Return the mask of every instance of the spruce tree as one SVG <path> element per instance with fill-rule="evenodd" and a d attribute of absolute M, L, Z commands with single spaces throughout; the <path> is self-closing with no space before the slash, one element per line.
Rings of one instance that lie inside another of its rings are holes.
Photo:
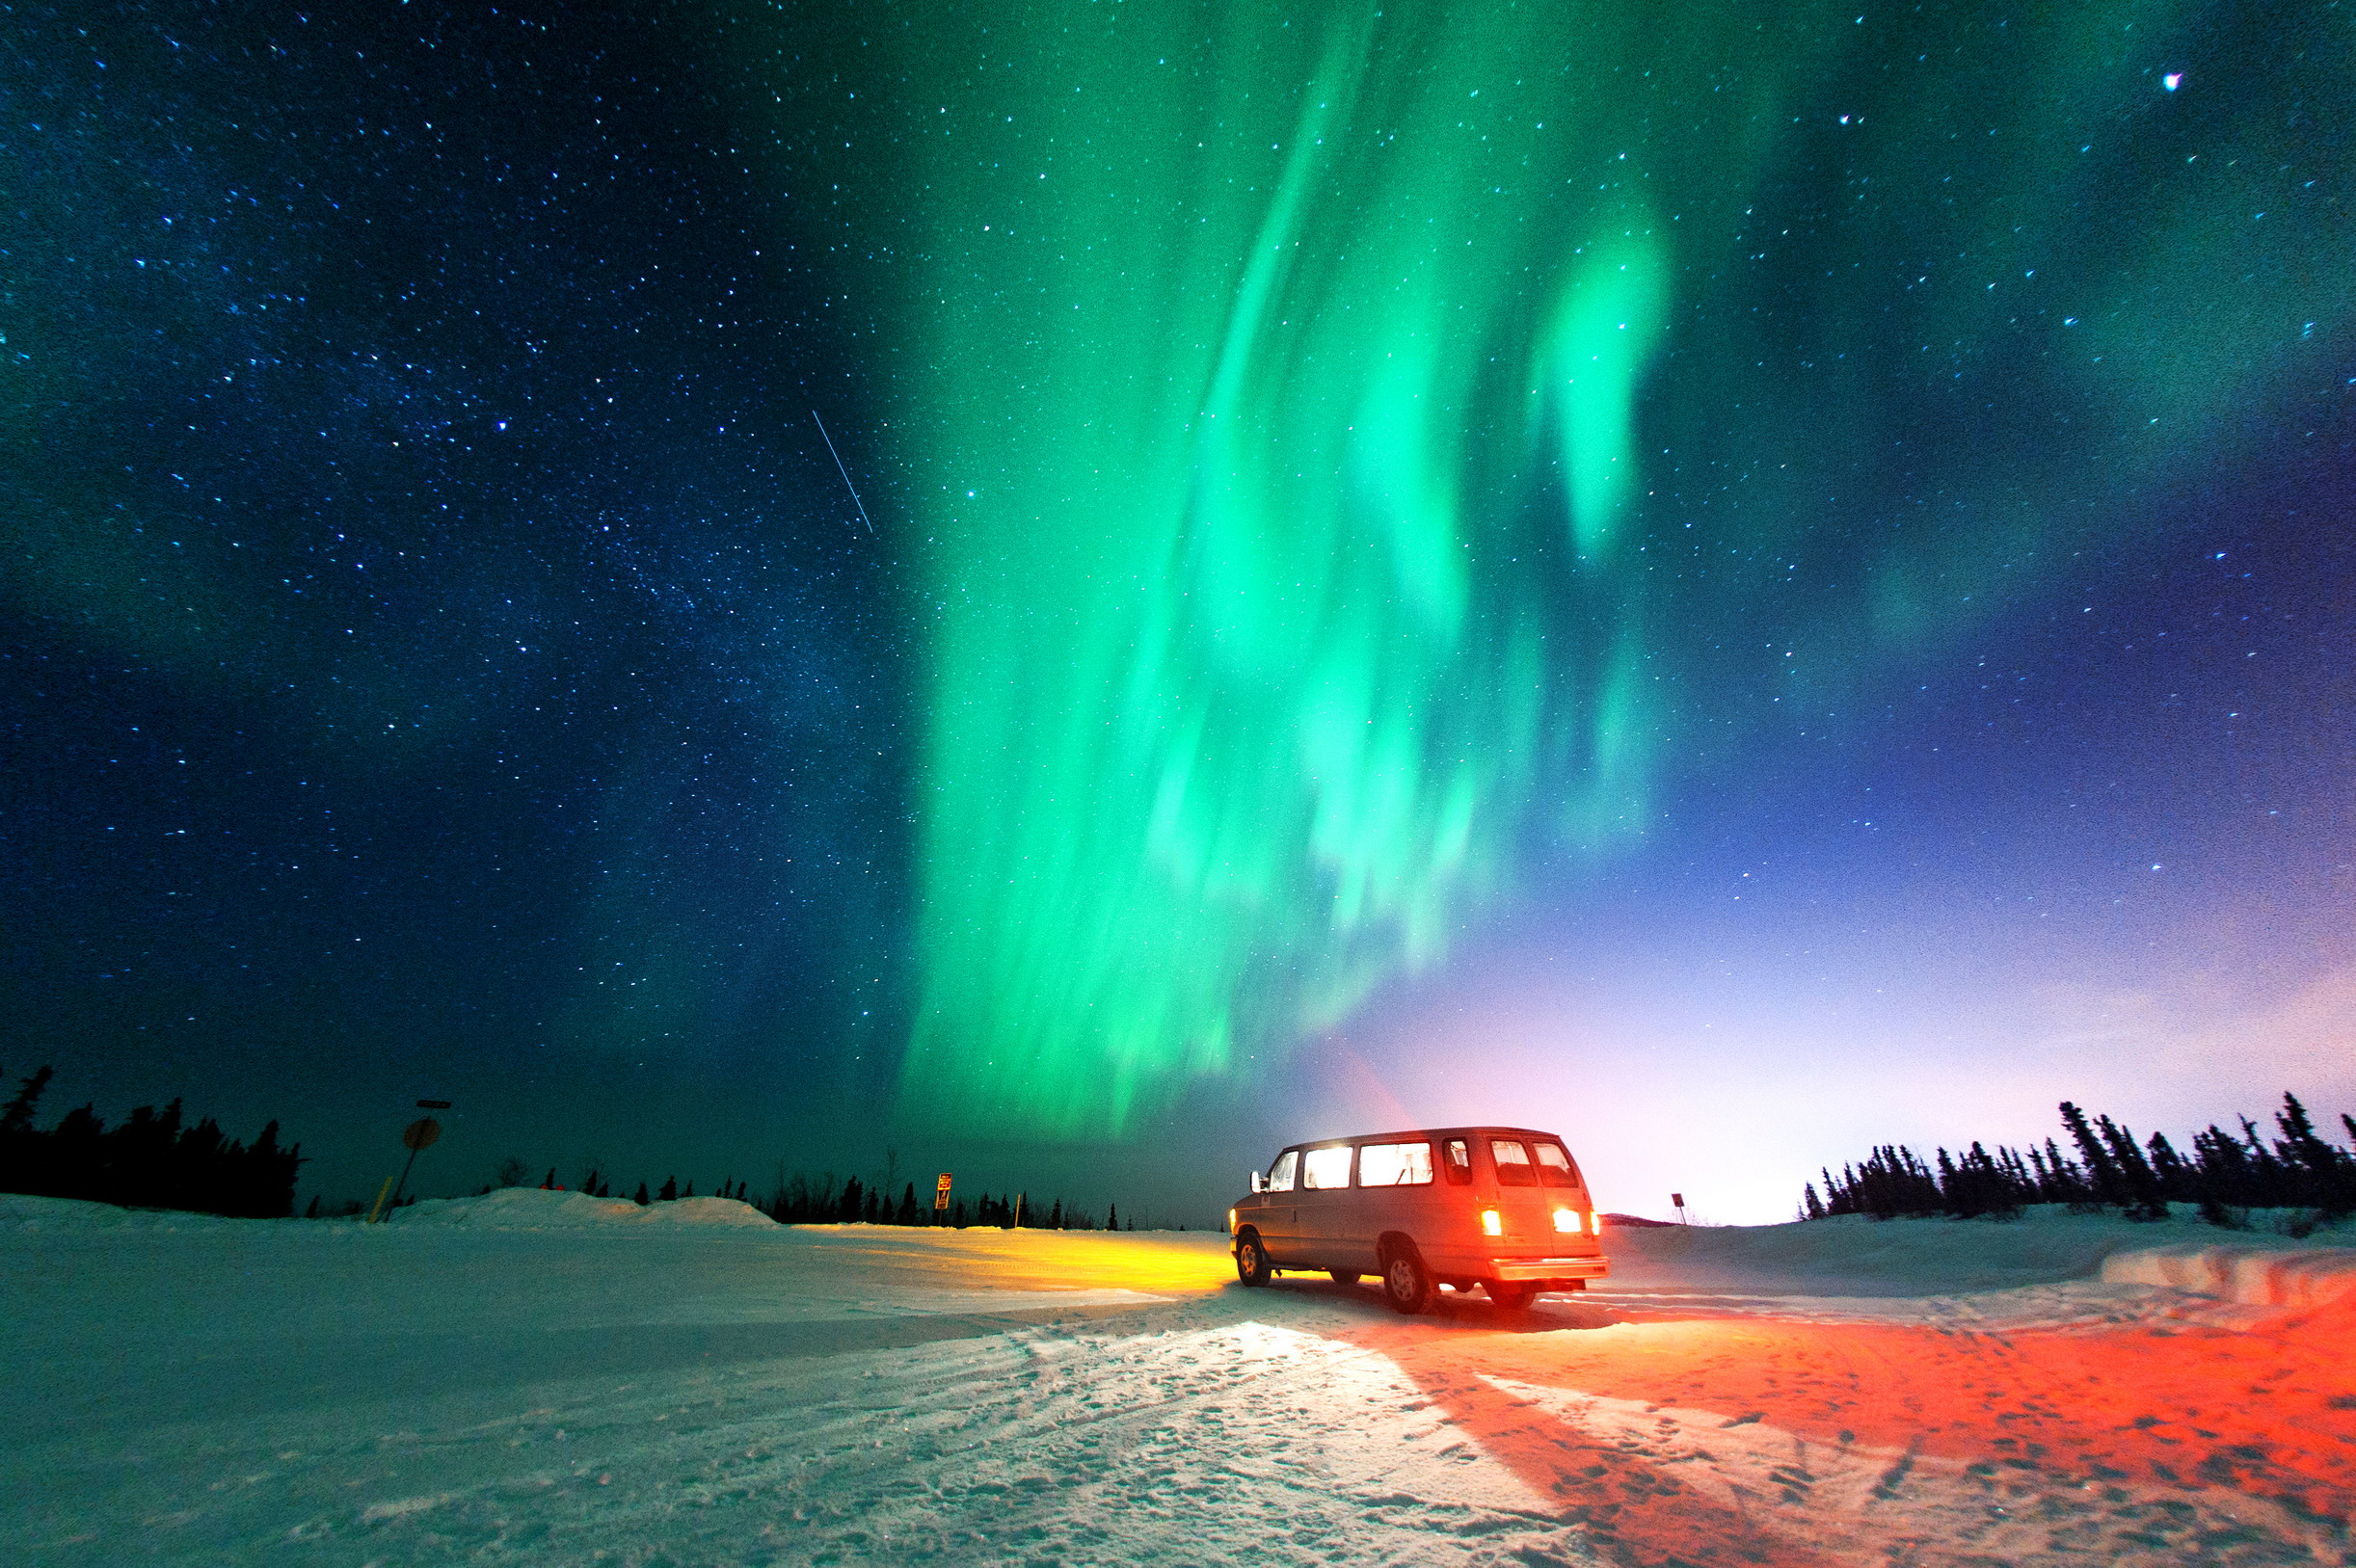
<path fill-rule="evenodd" d="M 2127 1208 L 2132 1201 L 2114 1156 L 2088 1122 L 2084 1113 L 2075 1104 L 2065 1101 L 2059 1104 L 2059 1111 L 2085 1162 L 2092 1179 L 2095 1196 L 2102 1203 Z"/>
<path fill-rule="evenodd" d="M 2284 1107 L 2275 1117 L 2283 1135 L 2276 1145 L 2284 1164 L 2296 1174 L 2298 1199 L 2336 1217 L 2356 1210 L 2356 1173 L 2347 1157 L 2317 1135 L 2304 1107 L 2293 1093 L 2284 1093 Z"/>
<path fill-rule="evenodd" d="M 20 1082 L 19 1091 L 0 1113 L 0 1139 L 12 1139 L 32 1133 L 35 1107 L 54 1075 L 53 1067 L 44 1065 Z"/>

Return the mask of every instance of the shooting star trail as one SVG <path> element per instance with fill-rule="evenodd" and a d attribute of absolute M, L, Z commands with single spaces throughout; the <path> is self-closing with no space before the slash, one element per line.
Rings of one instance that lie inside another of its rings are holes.
<path fill-rule="evenodd" d="M 863 520 L 872 536 L 875 531 L 844 465 L 828 434 L 817 411 L 813 409 L 813 417 L 830 453 L 836 463 Z"/>

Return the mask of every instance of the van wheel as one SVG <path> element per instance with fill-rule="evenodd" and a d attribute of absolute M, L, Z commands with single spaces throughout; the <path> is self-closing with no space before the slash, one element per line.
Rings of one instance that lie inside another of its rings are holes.
<path fill-rule="evenodd" d="M 1246 1231 L 1239 1236 L 1236 1249 L 1236 1262 L 1239 1279 L 1247 1288 L 1263 1287 L 1269 1283 L 1272 1272 L 1268 1255 L 1256 1232 Z"/>
<path fill-rule="evenodd" d="M 1330 1279 L 1337 1284 L 1345 1286 L 1355 1286 L 1362 1277 L 1358 1271 L 1338 1269 L 1327 1270 Z"/>
<path fill-rule="evenodd" d="M 1535 1283 L 1487 1281 L 1484 1283 L 1484 1290 L 1500 1311 L 1514 1312 L 1528 1308 L 1539 1292 Z"/>
<path fill-rule="evenodd" d="M 1430 1277 L 1411 1244 L 1400 1246 L 1387 1261 L 1383 1276 L 1385 1295 L 1393 1307 L 1402 1314 L 1414 1315 L 1425 1311 L 1431 1303 L 1433 1291 Z"/>

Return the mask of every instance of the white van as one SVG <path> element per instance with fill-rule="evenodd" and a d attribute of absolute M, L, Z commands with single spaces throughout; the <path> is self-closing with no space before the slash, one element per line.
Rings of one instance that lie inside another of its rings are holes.
<path fill-rule="evenodd" d="M 1380 1133 L 1289 1146 L 1252 1179 L 1253 1190 L 1229 1211 L 1232 1250 L 1242 1284 L 1258 1288 L 1282 1272 L 1322 1271 L 1345 1285 L 1377 1274 L 1392 1306 L 1410 1315 L 1427 1309 L 1440 1285 L 1464 1292 L 1477 1284 L 1502 1309 L 1523 1309 L 1541 1291 L 1578 1290 L 1608 1273 L 1596 1212 L 1577 1165 L 1558 1135 L 1530 1129 L 1477 1127 Z"/>

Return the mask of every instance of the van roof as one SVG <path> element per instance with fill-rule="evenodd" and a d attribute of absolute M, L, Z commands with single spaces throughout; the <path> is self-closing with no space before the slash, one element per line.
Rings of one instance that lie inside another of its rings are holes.
<path fill-rule="evenodd" d="M 1308 1148 L 1333 1145 L 1447 1138 L 1452 1136 L 1493 1135 L 1512 1137 L 1529 1137 L 1561 1142 L 1560 1134 L 1529 1128 L 1498 1125 L 1475 1125 L 1471 1126 L 1410 1129 L 1303 1140 L 1282 1147 L 1289 1148 Z"/>

